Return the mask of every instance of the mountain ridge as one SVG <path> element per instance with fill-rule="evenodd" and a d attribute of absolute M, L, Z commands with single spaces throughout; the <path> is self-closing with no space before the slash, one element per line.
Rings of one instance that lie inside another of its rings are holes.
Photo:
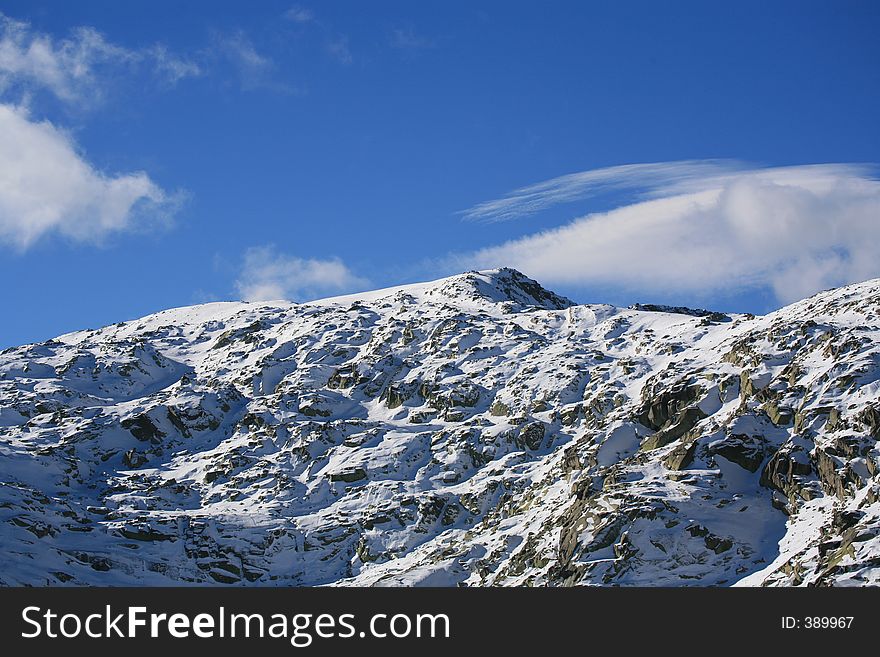
<path fill-rule="evenodd" d="M 880 582 L 880 512 L 876 440 L 880 427 L 880 358 L 877 348 L 880 278 L 821 293 L 764 316 L 692 314 L 593 304 L 576 305 L 513 269 L 501 269 L 302 304 L 226 302 L 181 308 L 0 352 L 0 456 L 5 464 L 0 496 L 0 542 L 9 564 L 0 575 L 4 584 L 170 584 L 567 585 L 574 584 L 713 585 L 874 584 Z"/>

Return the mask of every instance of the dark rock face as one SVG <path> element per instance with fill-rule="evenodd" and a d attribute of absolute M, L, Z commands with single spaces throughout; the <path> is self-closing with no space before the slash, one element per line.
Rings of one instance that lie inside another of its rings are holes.
<path fill-rule="evenodd" d="M 123 463 L 128 467 L 133 468 L 138 468 L 146 464 L 148 460 L 146 456 L 134 449 L 132 449 L 125 452 L 123 456 Z"/>
<path fill-rule="evenodd" d="M 698 385 L 688 385 L 680 383 L 671 388 L 647 393 L 645 401 L 637 415 L 637 420 L 642 424 L 654 430 L 659 430 L 668 427 L 678 420 L 683 409 L 698 399 L 704 390 Z"/>
<path fill-rule="evenodd" d="M 641 449 L 645 451 L 656 449 L 667 445 L 683 437 L 685 434 L 693 429 L 699 421 L 707 416 L 698 406 L 687 407 L 675 415 L 675 423 L 657 431 L 642 444 Z"/>
<path fill-rule="evenodd" d="M 860 478 L 853 470 L 849 463 L 822 448 L 816 448 L 814 460 L 816 472 L 823 487 L 827 493 L 835 495 L 840 499 L 845 500 L 850 486 L 857 487 L 862 483 Z"/>
<path fill-rule="evenodd" d="M 692 524 L 685 529 L 694 537 L 703 538 L 705 544 L 707 548 L 718 554 L 725 552 L 733 547 L 733 539 L 720 537 L 712 533 L 704 526 L 697 524 Z"/>
<path fill-rule="evenodd" d="M 685 469 L 693 462 L 696 449 L 696 441 L 691 443 L 678 445 L 662 460 L 668 469 L 675 471 L 680 471 Z"/>
<path fill-rule="evenodd" d="M 533 422 L 523 426 L 520 432 L 520 437 L 528 448 L 532 450 L 540 449 L 545 437 L 545 425 L 541 422 Z"/>
<path fill-rule="evenodd" d="M 763 408 L 771 422 L 776 426 L 787 425 L 793 422 L 794 414 L 791 408 L 784 406 L 782 406 L 774 402 L 767 402 Z"/>
<path fill-rule="evenodd" d="M 780 491 L 789 498 L 811 499 L 812 493 L 810 489 L 803 487 L 807 477 L 813 474 L 813 469 L 808 454 L 801 449 L 793 448 L 783 448 L 774 453 L 762 471 L 760 481 L 761 485 Z"/>
<path fill-rule="evenodd" d="M 768 448 L 766 441 L 763 436 L 735 435 L 729 437 L 719 444 L 711 446 L 708 453 L 719 455 L 751 472 L 756 472 L 764 461 Z M 768 473 L 767 483 L 772 480 L 781 481 L 778 469 L 781 465 L 777 463 L 771 469 L 773 473 Z M 796 474 L 789 471 L 784 476 Z M 797 469 L 798 465 L 791 466 Z"/>
<path fill-rule="evenodd" d="M 682 306 L 673 306 L 654 304 L 643 304 L 637 303 L 628 307 L 631 309 L 650 312 L 658 312 L 680 314 L 708 319 L 713 322 L 727 322 L 732 321 L 731 317 L 723 313 L 697 308 L 695 309 Z"/>
<path fill-rule="evenodd" d="M 697 406 L 692 404 L 703 396 L 705 390 L 699 385 L 680 382 L 667 389 L 646 388 L 643 392 L 644 401 L 636 416 L 638 422 L 656 432 L 642 443 L 641 450 L 647 451 L 663 447 L 679 439 L 696 426 L 707 415 Z"/>
<path fill-rule="evenodd" d="M 355 467 L 356 468 L 349 468 L 336 473 L 332 473 L 329 475 L 330 481 L 339 481 L 348 483 L 352 483 L 366 478 L 367 474 L 364 469 Z"/>
<path fill-rule="evenodd" d="M 134 437 L 141 441 L 149 441 L 158 444 L 166 434 L 159 429 L 147 415 L 139 415 L 135 417 L 121 421 L 122 428 L 129 430 Z"/>
<path fill-rule="evenodd" d="M 871 435 L 874 439 L 880 439 L 880 406 L 871 405 L 864 409 L 858 416 L 858 420 L 866 425 Z"/>

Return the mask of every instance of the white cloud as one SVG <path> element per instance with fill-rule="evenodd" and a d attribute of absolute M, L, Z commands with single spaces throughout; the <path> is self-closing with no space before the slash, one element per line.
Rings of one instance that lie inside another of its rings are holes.
<path fill-rule="evenodd" d="M 280 253 L 272 246 L 250 247 L 244 254 L 243 267 L 235 286 L 244 301 L 258 301 L 288 299 L 299 301 L 352 291 L 367 285 L 367 281 L 357 276 L 339 259 L 307 259 Z"/>
<path fill-rule="evenodd" d="M 0 76 L 6 88 L 15 84 L 33 85 L 46 88 L 63 101 L 77 101 L 85 94 L 90 95 L 99 89 L 95 82 L 96 68 L 109 62 L 128 62 L 134 56 L 131 52 L 107 42 L 101 34 L 90 28 L 78 28 L 72 32 L 71 36 L 56 43 L 51 36 L 32 31 L 28 23 L 17 21 L 0 14 Z"/>
<path fill-rule="evenodd" d="M 192 60 L 183 58 L 173 53 L 163 44 L 156 44 L 145 51 L 152 61 L 153 69 L 159 79 L 172 86 L 176 84 L 181 80 L 190 77 L 197 77 L 203 74 L 202 66 Z"/>
<path fill-rule="evenodd" d="M 225 59 L 237 71 L 241 89 L 247 91 L 258 89 L 268 89 L 281 92 L 288 92 L 293 91 L 289 86 L 275 79 L 275 62 L 269 57 L 259 52 L 252 42 L 244 32 L 239 31 L 232 34 L 216 34 L 211 54 Z"/>
<path fill-rule="evenodd" d="M 252 74 L 260 74 L 272 68 L 273 64 L 269 58 L 258 53 L 252 43 L 241 31 L 232 35 L 222 39 L 223 46 L 230 58 L 243 70 Z"/>
<path fill-rule="evenodd" d="M 537 213 L 554 205 L 593 197 L 609 191 L 638 189 L 646 193 L 662 192 L 676 185 L 685 185 L 690 181 L 703 181 L 740 170 L 744 166 L 736 162 L 721 160 L 692 160 L 684 161 L 624 165 L 585 171 L 566 175 L 515 190 L 501 198 L 477 204 L 461 213 L 466 219 L 488 223 L 502 222 Z"/>
<path fill-rule="evenodd" d="M 0 240 L 24 250 L 46 234 L 57 233 L 77 241 L 95 242 L 110 234 L 169 217 L 176 209 L 177 199 L 167 194 L 143 172 L 109 176 L 96 170 L 78 152 L 70 137 L 47 121 L 33 122 L 24 110 L 0 103 L 0 204 Z"/>
<path fill-rule="evenodd" d="M 284 17 L 288 20 L 297 23 L 307 23 L 313 21 L 315 18 L 314 13 L 309 9 L 298 5 L 294 5 L 284 13 Z"/>
<path fill-rule="evenodd" d="M 522 209 L 536 211 L 569 199 L 598 182 L 603 185 L 635 187 L 639 173 L 647 171 L 647 193 L 651 198 L 607 212 L 583 216 L 564 226 L 470 253 L 452 256 L 447 265 L 457 269 L 513 266 L 547 284 L 600 285 L 656 294 L 732 292 L 755 286 L 771 287 L 780 301 L 789 302 L 825 288 L 880 276 L 880 183 L 867 167 L 852 165 L 819 165 L 751 170 L 717 163 L 671 163 L 623 168 L 619 179 L 605 170 L 592 177 L 590 171 L 567 178 L 576 183 L 553 181 L 536 185 L 484 206 L 485 217 L 506 217 Z"/>
<path fill-rule="evenodd" d="M 110 42 L 98 31 L 89 27 L 80 27 L 73 30 L 67 38 L 56 40 L 50 35 L 33 30 L 29 23 L 9 18 L 0 12 L 0 91 L 7 91 L 16 87 L 26 90 L 38 88 L 47 90 L 64 102 L 92 104 L 103 96 L 104 87 L 101 83 L 104 74 L 126 67 L 146 65 L 164 82 L 175 83 L 181 79 L 202 74 L 200 67 L 193 62 L 172 53 L 162 43 L 144 49 L 130 49 Z"/>

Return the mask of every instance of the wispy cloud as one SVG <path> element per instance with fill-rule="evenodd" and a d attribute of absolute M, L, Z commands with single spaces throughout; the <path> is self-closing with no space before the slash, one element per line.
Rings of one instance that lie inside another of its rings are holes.
<path fill-rule="evenodd" d="M 211 52 L 215 57 L 219 57 L 227 61 L 236 71 L 242 90 L 252 90 L 262 88 L 267 88 L 282 91 L 289 90 L 286 84 L 275 79 L 275 62 L 267 55 L 258 52 L 250 38 L 242 30 L 231 34 L 215 34 L 213 46 Z"/>
<path fill-rule="evenodd" d="M 326 48 L 328 53 L 336 60 L 343 64 L 348 65 L 353 62 L 353 57 L 349 47 L 349 41 L 347 36 L 339 35 L 327 41 Z"/>
<path fill-rule="evenodd" d="M 317 259 L 303 258 L 278 252 L 275 247 L 270 245 L 250 248 L 245 252 L 241 272 L 236 284 L 238 292 L 244 301 L 258 301 L 286 299 L 300 301 L 362 289 L 368 284 L 366 280 L 357 276 L 339 259 Z"/>
<path fill-rule="evenodd" d="M 300 5 L 294 5 L 284 12 L 284 18 L 295 23 L 308 23 L 315 20 L 315 15 L 313 11 Z"/>
<path fill-rule="evenodd" d="M 8 92 L 16 88 L 25 91 L 41 89 L 48 91 L 64 102 L 90 105 L 101 100 L 106 92 L 105 77 L 127 67 L 144 67 L 153 72 L 160 82 L 174 84 L 184 78 L 201 75 L 201 68 L 193 61 L 172 53 L 166 46 L 159 44 L 140 49 L 130 49 L 111 42 L 98 31 L 90 27 L 74 28 L 66 38 L 56 40 L 51 35 L 34 30 L 29 23 L 13 19 L 0 13 L 0 91 Z"/>
<path fill-rule="evenodd" d="M 180 198 L 164 191 L 143 172 L 108 175 L 97 170 L 85 160 L 70 137 L 47 121 L 39 122 L 31 120 L 24 110 L 8 105 L 0 104 L 0 195 L 0 241 L 24 250 L 48 234 L 56 233 L 80 242 L 96 242 L 113 233 L 154 224 L 170 218 L 176 211 Z"/>
<path fill-rule="evenodd" d="M 638 190 L 646 195 L 655 194 L 661 195 L 674 188 L 683 188 L 692 181 L 701 186 L 708 179 L 712 179 L 742 170 L 745 165 L 731 160 L 691 160 L 681 161 L 624 165 L 591 170 L 566 175 L 517 189 L 497 199 L 480 203 L 462 212 L 465 219 L 489 223 L 508 221 L 540 212 L 554 205 L 586 199 L 617 190 Z"/>
<path fill-rule="evenodd" d="M 347 66 L 354 62 L 354 57 L 351 50 L 348 36 L 335 30 L 328 21 L 320 19 L 312 9 L 301 5 L 294 5 L 284 12 L 283 17 L 286 21 L 296 24 L 302 27 L 308 26 L 323 42 L 323 46 L 326 54 L 339 63 Z"/>
<path fill-rule="evenodd" d="M 417 33 L 411 25 L 405 27 L 393 29 L 391 33 L 391 45 L 396 48 L 410 50 L 433 48 L 436 44 L 434 40 Z"/>
<path fill-rule="evenodd" d="M 161 81 L 173 86 L 185 78 L 202 76 L 203 72 L 203 66 L 192 59 L 183 58 L 173 53 L 164 44 L 157 44 L 144 51 L 149 54 L 149 58 L 152 62 L 154 72 Z"/>
<path fill-rule="evenodd" d="M 445 266 L 455 269 L 513 266 L 548 284 L 597 285 L 652 294 L 730 292 L 757 286 L 771 288 L 781 302 L 787 302 L 823 289 L 880 275 L 880 183 L 874 175 L 876 169 L 863 165 L 832 164 L 760 169 L 714 162 L 677 162 L 623 167 L 579 174 L 534 185 L 474 211 L 474 218 L 512 218 L 595 192 L 597 185 L 642 190 L 647 198 L 608 212 L 592 214 L 574 220 L 567 225 L 473 252 L 451 256 Z"/>

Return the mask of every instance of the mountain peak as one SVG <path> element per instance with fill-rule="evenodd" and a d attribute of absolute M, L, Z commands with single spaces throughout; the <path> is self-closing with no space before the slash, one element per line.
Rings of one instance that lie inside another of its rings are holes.
<path fill-rule="evenodd" d="M 577 304 L 573 301 L 548 290 L 535 280 L 512 268 L 505 267 L 496 269 L 466 272 L 438 280 L 393 287 L 372 291 L 317 300 L 308 303 L 312 305 L 335 305 L 358 302 L 367 303 L 399 295 L 405 295 L 419 300 L 432 301 L 442 300 L 454 305 L 464 302 L 489 303 L 511 303 L 521 307 L 536 307 L 549 310 L 561 310 Z"/>
<path fill-rule="evenodd" d="M 541 284 L 515 269 L 505 267 L 497 269 L 469 272 L 446 279 L 445 284 L 438 288 L 445 294 L 478 297 L 496 303 L 512 303 L 524 306 L 535 306 L 551 310 L 561 310 L 576 304 L 572 301 L 544 288 Z"/>

